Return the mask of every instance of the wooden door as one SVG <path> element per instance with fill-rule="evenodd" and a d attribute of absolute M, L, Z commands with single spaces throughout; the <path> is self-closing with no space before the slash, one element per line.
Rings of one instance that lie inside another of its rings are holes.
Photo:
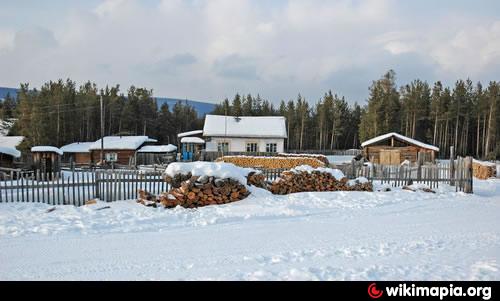
<path fill-rule="evenodd" d="M 400 156 L 400 151 L 398 150 L 392 150 L 390 151 L 391 157 L 391 165 L 399 165 L 401 163 Z"/>
<path fill-rule="evenodd" d="M 400 151 L 398 150 L 381 150 L 380 153 L 380 164 L 383 165 L 398 165 L 401 163 L 400 158 Z"/>
<path fill-rule="evenodd" d="M 380 153 L 380 164 L 383 165 L 390 165 L 391 163 L 391 151 L 389 150 L 381 150 Z"/>

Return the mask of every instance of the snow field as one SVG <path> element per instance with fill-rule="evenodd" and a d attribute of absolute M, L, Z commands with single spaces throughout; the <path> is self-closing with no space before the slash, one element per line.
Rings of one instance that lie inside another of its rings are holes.
<path fill-rule="evenodd" d="M 435 193 L 413 192 L 395 188 L 388 192 L 315 192 L 276 196 L 264 190 L 251 187 L 252 194 L 245 200 L 230 204 L 192 209 L 177 208 L 170 210 L 144 207 L 132 201 L 105 203 L 81 207 L 57 206 L 55 211 L 47 213 L 47 209 L 53 207 L 43 204 L 0 204 L 0 280 L 37 280 L 56 279 L 115 280 L 136 279 L 149 280 L 170 279 L 193 280 L 201 279 L 218 280 L 500 280 L 500 180 L 474 181 L 475 194 L 456 193 L 453 188 L 444 185 Z M 112 208 L 96 210 L 105 206 Z"/>

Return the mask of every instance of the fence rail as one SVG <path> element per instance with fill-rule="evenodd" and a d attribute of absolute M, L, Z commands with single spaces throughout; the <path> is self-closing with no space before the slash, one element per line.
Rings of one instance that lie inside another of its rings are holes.
<path fill-rule="evenodd" d="M 144 189 L 156 195 L 167 191 L 171 188 L 163 179 L 161 171 L 127 170 L 73 170 L 47 174 L 30 171 L 12 171 L 12 173 L 0 173 L 0 202 L 41 202 L 56 205 L 64 205 L 69 204 L 77 206 L 83 205 L 87 200 L 98 199 L 109 202 L 136 198 L 139 190 Z M 343 171 L 348 178 L 365 177 L 371 181 L 376 181 L 396 187 L 416 183 L 425 183 L 431 188 L 435 188 L 444 183 L 455 186 L 456 191 L 463 191 L 472 193 L 472 158 L 459 158 L 447 164 L 406 166 L 387 166 L 352 162 L 348 164 L 333 166 Z M 285 169 L 261 169 L 267 181 L 275 181 Z"/>

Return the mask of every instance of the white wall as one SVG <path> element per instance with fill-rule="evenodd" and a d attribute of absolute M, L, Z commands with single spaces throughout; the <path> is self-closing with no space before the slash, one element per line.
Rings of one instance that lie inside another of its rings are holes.
<path fill-rule="evenodd" d="M 206 147 L 206 151 L 217 151 L 217 144 L 220 142 L 229 142 L 229 152 L 246 152 L 246 143 L 258 143 L 258 152 L 266 152 L 266 143 L 277 143 L 277 152 L 284 152 L 284 139 L 250 138 L 212 138 L 211 142 L 207 142 Z"/>

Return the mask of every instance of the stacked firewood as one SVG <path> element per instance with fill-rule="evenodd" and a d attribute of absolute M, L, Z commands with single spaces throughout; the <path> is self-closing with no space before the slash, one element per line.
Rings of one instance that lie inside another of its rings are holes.
<path fill-rule="evenodd" d="M 475 161 L 474 160 L 472 165 L 473 171 L 473 176 L 479 179 L 486 179 L 497 176 L 496 175 L 496 166 L 494 163 Z"/>
<path fill-rule="evenodd" d="M 315 168 L 325 166 L 325 163 L 315 158 L 301 157 L 266 157 L 244 156 L 223 156 L 225 157 L 218 158 L 215 162 L 223 162 L 232 163 L 237 166 L 244 167 L 254 167 L 270 169 L 290 169 L 299 166 L 304 165 L 308 165 Z"/>
<path fill-rule="evenodd" d="M 325 166 L 328 166 L 329 164 L 328 158 L 324 155 L 320 154 L 313 154 L 295 153 L 278 153 L 278 157 L 284 157 L 291 158 L 289 157 L 296 158 L 311 158 L 316 159 L 324 163 Z"/>
<path fill-rule="evenodd" d="M 267 189 L 267 184 L 265 175 L 260 172 L 252 171 L 247 176 L 247 185 L 250 185 L 265 189 Z"/>
<path fill-rule="evenodd" d="M 315 171 L 310 172 L 302 171 L 284 171 L 277 180 L 274 181 L 270 186 L 270 191 L 274 194 L 278 194 L 282 195 L 299 192 L 326 191 L 374 191 L 371 182 L 355 181 L 350 181 L 346 178 L 337 179 L 331 174 L 327 172 Z"/>
<path fill-rule="evenodd" d="M 172 208 L 177 206 L 181 206 L 187 208 L 195 208 L 209 205 L 222 204 L 238 201 L 247 197 L 250 193 L 244 185 L 233 179 L 219 179 L 214 177 L 204 176 L 190 176 L 188 180 L 183 180 L 177 186 L 179 178 L 186 178 L 188 175 L 176 177 L 165 177 L 173 187 L 169 192 L 160 194 L 157 198 L 144 191 L 139 191 L 139 198 L 138 202 L 145 205 L 156 206 L 160 204 L 166 208 Z"/>

